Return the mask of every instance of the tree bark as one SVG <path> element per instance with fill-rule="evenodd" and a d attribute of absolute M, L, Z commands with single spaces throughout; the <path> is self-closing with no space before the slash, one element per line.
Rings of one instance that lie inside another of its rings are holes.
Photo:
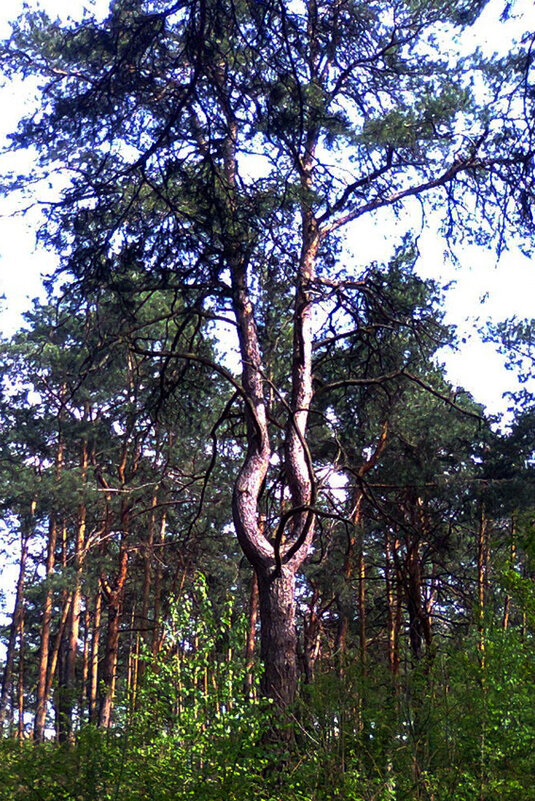
<path fill-rule="evenodd" d="M 64 634 L 72 600 L 72 595 L 68 593 L 63 593 L 63 599 L 62 611 L 57 632 L 54 641 L 53 646 L 49 653 L 48 667 L 47 674 L 45 692 L 45 699 L 49 699 L 51 691 L 52 684 L 60 658 L 61 649 L 64 641 Z"/>
<path fill-rule="evenodd" d="M 44 741 L 46 722 L 46 710 L 48 698 L 47 691 L 47 678 L 50 644 L 50 631 L 52 616 L 53 594 L 52 588 L 48 586 L 45 599 L 41 627 L 41 642 L 39 656 L 37 689 L 36 694 L 36 708 L 35 712 L 33 738 L 36 743 Z M 55 515 L 52 511 L 49 521 L 48 546 L 46 569 L 46 578 L 50 579 L 54 573 L 55 554 L 57 535 L 57 523 Z"/>
<path fill-rule="evenodd" d="M 482 503 L 481 508 L 477 539 L 477 579 L 478 601 L 478 645 L 480 657 L 480 663 L 483 675 L 485 668 L 486 652 L 485 633 L 485 620 L 488 572 L 489 550 L 488 527 L 488 521 L 484 504 Z"/>
<path fill-rule="evenodd" d="M 86 596 L 84 599 L 84 616 L 83 637 L 82 660 L 82 665 L 79 698 L 79 707 L 80 721 L 85 720 L 89 720 L 88 708 L 89 692 L 89 648 L 90 626 L 90 617 L 89 600 Z"/>
<path fill-rule="evenodd" d="M 308 613 L 305 615 L 303 623 L 303 658 L 305 681 L 306 684 L 312 684 L 314 680 L 316 663 L 321 651 L 321 610 L 318 612 L 318 603 L 320 594 L 318 589 L 314 586 L 312 598 L 309 605 Z"/>
<path fill-rule="evenodd" d="M 248 284 L 248 232 L 238 207 L 236 146 L 238 139 L 238 122 L 233 110 L 232 94 L 227 85 L 227 68 L 223 57 L 213 70 L 213 78 L 227 132 L 224 143 L 221 181 L 224 189 L 222 217 L 225 221 L 224 240 L 225 259 L 231 275 L 232 301 L 239 342 L 242 370 L 242 399 L 244 403 L 247 438 L 247 453 L 234 485 L 232 506 L 235 529 L 241 548 L 255 569 L 258 577 L 261 638 L 261 655 L 265 670 L 261 690 L 283 709 L 295 698 L 297 682 L 297 646 L 294 591 L 296 574 L 308 554 L 314 533 L 314 477 L 305 436 L 312 395 L 312 313 L 311 290 L 320 243 L 320 231 L 309 200 L 313 185 L 314 153 L 317 137 L 316 130 L 309 131 L 304 139 L 299 169 L 303 199 L 301 203 L 301 248 L 295 278 L 293 349 L 291 368 L 291 398 L 287 414 L 284 454 L 285 477 L 290 493 L 292 508 L 283 514 L 274 536 L 268 539 L 260 524 L 260 500 L 271 457 L 271 452 L 264 384 L 264 372 L 254 307 Z"/>
<path fill-rule="evenodd" d="M 510 556 L 509 562 L 511 570 L 514 570 L 516 559 L 516 531 L 515 520 L 513 517 L 511 525 L 511 533 Z M 503 621 L 502 626 L 505 632 L 509 626 L 511 607 L 511 596 L 507 592 L 504 599 Z"/>
<path fill-rule="evenodd" d="M 99 655 L 99 644 L 101 629 L 102 605 L 102 591 L 98 589 L 95 595 L 92 628 L 91 644 L 89 678 L 89 721 L 95 725 L 98 721 L 98 677 Z"/>
<path fill-rule="evenodd" d="M 156 656 L 160 650 L 161 644 L 161 628 L 160 624 L 162 593 L 162 562 L 166 532 L 167 519 L 165 511 L 161 515 L 158 545 L 158 550 L 154 580 L 153 601 L 153 623 L 151 647 L 151 652 L 152 656 Z"/>
<path fill-rule="evenodd" d="M 102 666 L 98 726 L 106 729 L 110 727 L 114 699 L 117 670 L 120 625 L 128 566 L 128 552 L 127 548 L 128 526 L 128 510 L 127 503 L 122 503 L 121 518 L 122 527 L 118 571 L 112 588 L 103 587 L 108 607 L 108 618 L 104 658 Z"/>
<path fill-rule="evenodd" d="M 256 639 L 256 631 L 259 607 L 259 602 L 258 579 L 254 570 L 251 579 L 251 584 L 249 604 L 249 613 L 246 643 L 245 662 L 246 666 L 245 687 L 245 693 L 248 698 L 253 697 L 253 676 L 254 658 Z"/>
<path fill-rule="evenodd" d="M 40 743 L 44 740 L 46 723 L 46 710 L 48 699 L 47 686 L 47 679 L 50 645 L 50 632 L 52 616 L 53 596 L 53 589 L 48 585 L 45 598 L 41 627 L 41 634 L 36 695 L 36 706 L 34 720 L 33 740 Z M 52 509 L 49 520 L 46 570 L 46 578 L 49 583 L 54 571 L 57 540 L 57 515 Z M 55 466 L 55 479 L 58 484 L 62 475 L 64 464 L 64 445 L 61 427 L 61 414 L 58 419 L 58 441 Z"/>
<path fill-rule="evenodd" d="M 261 684 L 262 695 L 272 698 L 279 707 L 284 709 L 293 703 L 295 699 L 297 682 L 297 667 L 296 660 L 297 648 L 295 586 L 295 571 L 283 567 L 279 576 L 269 571 L 257 571 L 259 591 L 259 604 L 261 624 L 260 653 L 264 668 Z"/>
<path fill-rule="evenodd" d="M 17 637 L 21 635 L 24 618 L 25 579 L 26 567 L 29 550 L 29 541 L 31 534 L 31 523 L 35 509 L 35 503 L 32 502 L 29 522 L 21 521 L 20 542 L 19 571 L 16 588 L 15 601 L 9 633 L 0 698 L 0 734 L 3 731 L 7 715 L 7 709 L 12 689 L 13 675 Z"/>
<path fill-rule="evenodd" d="M 401 626 L 401 587 L 397 571 L 394 566 L 399 561 L 394 557 L 393 549 L 397 549 L 397 542 L 392 543 L 390 535 L 387 531 L 385 542 L 385 576 L 388 611 L 388 664 L 394 678 L 396 688 L 400 665 L 399 642 L 399 634 Z"/>
<path fill-rule="evenodd" d="M 24 667 L 25 663 L 24 656 L 24 646 L 25 642 L 24 633 L 24 616 L 22 616 L 19 627 L 18 637 L 19 641 L 18 656 L 18 670 L 17 693 L 17 739 L 22 742 L 25 730 L 24 723 Z"/>

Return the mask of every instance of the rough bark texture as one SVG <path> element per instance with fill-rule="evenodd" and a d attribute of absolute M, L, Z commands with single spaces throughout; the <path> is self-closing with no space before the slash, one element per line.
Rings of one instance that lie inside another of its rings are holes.
<path fill-rule="evenodd" d="M 295 621 L 295 573 L 290 569 L 283 568 L 280 575 L 257 572 L 258 578 L 261 625 L 261 658 L 264 664 L 264 671 L 261 688 L 264 695 L 274 700 L 280 708 L 285 708 L 294 702 L 297 682 L 297 666 L 296 662 L 297 646 L 297 639 Z"/>

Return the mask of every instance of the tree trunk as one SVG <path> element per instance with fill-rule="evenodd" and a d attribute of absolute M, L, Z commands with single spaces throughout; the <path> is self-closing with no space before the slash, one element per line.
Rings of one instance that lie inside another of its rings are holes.
<path fill-rule="evenodd" d="M 17 705 L 17 739 L 22 742 L 24 735 L 24 619 L 23 615 L 20 622 L 18 635 L 19 641 L 18 660 Z"/>
<path fill-rule="evenodd" d="M 259 607 L 261 624 L 260 653 L 264 668 L 261 684 L 262 694 L 274 700 L 278 706 L 284 709 L 295 701 L 297 681 L 297 666 L 296 662 L 297 648 L 295 588 L 295 572 L 283 566 L 280 575 L 257 571 L 259 592 Z"/>
<path fill-rule="evenodd" d="M 361 519 L 364 496 L 362 482 L 369 472 L 376 466 L 382 455 L 386 446 L 388 434 L 388 422 L 384 422 L 380 436 L 373 451 L 365 462 L 361 464 L 356 472 L 351 472 L 348 477 L 351 480 L 357 479 L 352 500 L 353 505 L 350 514 L 352 526 L 348 531 L 348 539 L 344 556 L 343 575 L 345 582 L 349 583 L 353 575 L 355 546 L 358 540 L 359 548 L 358 572 L 359 582 L 358 586 L 359 632 L 359 638 L 362 666 L 366 660 L 366 609 L 365 605 L 366 587 L 366 569 L 363 546 L 363 533 Z M 346 641 L 349 621 L 347 615 L 346 604 L 342 602 L 338 594 L 337 601 L 339 613 L 336 642 L 336 649 L 338 656 L 338 667 L 339 675 L 343 675 L 343 665 L 346 648 Z"/>
<path fill-rule="evenodd" d="M 399 674 L 400 661 L 399 648 L 399 634 L 401 626 L 401 587 L 398 574 L 394 567 L 398 560 L 394 556 L 393 549 L 397 549 L 397 542 L 392 543 L 389 532 L 387 533 L 385 543 L 385 577 L 388 608 L 388 664 L 394 678 L 395 687 L 397 691 L 397 678 Z"/>
<path fill-rule="evenodd" d="M 510 560 L 510 569 L 514 571 L 516 559 L 516 538 L 515 521 L 513 517 L 511 531 Z M 507 593 L 504 600 L 503 625 L 503 631 L 507 630 L 509 626 L 511 607 L 511 596 Z"/>
<path fill-rule="evenodd" d="M 422 656 L 422 646 L 424 641 L 426 646 L 426 654 L 430 653 L 432 637 L 431 624 L 426 608 L 423 594 L 419 546 L 419 542 L 409 541 L 407 545 L 405 568 L 405 590 L 409 620 L 409 637 L 411 648 L 415 662 L 419 661 Z"/>
<path fill-rule="evenodd" d="M 488 726 L 487 713 L 487 697 L 488 691 L 487 680 L 486 641 L 485 622 L 487 591 L 489 552 L 489 541 L 488 522 L 484 502 L 482 502 L 478 529 L 477 550 L 477 578 L 478 600 L 478 644 L 480 668 L 480 684 L 483 701 L 483 712 L 480 727 L 480 750 L 479 801 L 485 801 L 487 794 L 488 771 L 487 758 L 487 730 Z"/>
<path fill-rule="evenodd" d="M 22 630 L 24 615 L 25 576 L 29 545 L 29 541 L 31 530 L 31 522 L 27 523 L 21 522 L 19 568 L 19 573 L 17 581 L 14 609 L 10 626 L 0 697 L 0 735 L 3 731 L 6 719 L 8 703 L 11 695 L 17 638 Z M 32 503 L 30 521 L 34 513 L 36 504 Z"/>
<path fill-rule="evenodd" d="M 35 712 L 33 738 L 36 743 L 44 741 L 46 722 L 46 711 L 48 699 L 47 686 L 47 679 L 50 644 L 50 630 L 52 617 L 53 597 L 53 589 L 48 585 L 45 599 L 41 627 L 41 634 L 36 695 L 36 707 Z M 56 513 L 52 509 L 49 519 L 46 571 L 46 578 L 49 583 L 54 571 L 57 540 L 57 520 Z M 58 422 L 59 427 L 55 469 L 55 477 L 57 484 L 61 479 L 64 463 L 64 446 L 61 431 L 61 422 Z"/>
<path fill-rule="evenodd" d="M 91 642 L 89 681 L 89 721 L 95 725 L 98 721 L 98 676 L 99 654 L 99 644 L 101 628 L 102 604 L 102 594 L 99 588 L 95 595 Z"/>
<path fill-rule="evenodd" d="M 79 509 L 79 517 L 76 532 L 74 560 L 75 576 L 75 585 L 73 591 L 67 629 L 64 676 L 64 684 L 60 689 L 61 704 L 60 709 L 60 723 L 59 736 L 60 742 L 73 740 L 73 710 L 76 697 L 76 668 L 80 623 L 82 566 L 83 562 L 83 551 L 85 543 L 86 517 L 86 508 L 83 503 Z M 86 468 L 88 462 L 84 460 Z"/>
<path fill-rule="evenodd" d="M 119 558 L 119 568 L 115 580 L 113 588 L 104 588 L 105 595 L 108 603 L 108 620 L 104 658 L 101 677 L 101 687 L 98 724 L 100 728 L 110 728 L 115 690 L 119 640 L 119 632 L 123 601 L 125 584 L 127 576 L 128 560 L 127 540 L 128 532 L 128 509 L 125 503 L 121 511 L 122 531 Z"/>
<path fill-rule="evenodd" d="M 358 608 L 359 630 L 359 645 L 362 673 L 366 676 L 367 648 L 366 625 L 366 566 L 363 548 L 363 534 L 361 528 L 359 534 L 358 578 Z"/>
<path fill-rule="evenodd" d="M 46 710 L 48 698 L 47 691 L 47 678 L 50 644 L 50 631 L 52 615 L 53 595 L 52 588 L 48 586 L 45 599 L 41 627 L 41 642 L 39 655 L 38 676 L 36 695 L 36 705 L 33 738 L 35 742 L 42 742 L 44 739 L 46 723 Z M 46 578 L 50 579 L 54 573 L 55 554 L 57 535 L 57 521 L 54 513 L 52 511 L 49 522 L 48 547 L 46 569 Z"/>
<path fill-rule="evenodd" d="M 86 531 L 86 524 L 87 512 L 85 502 L 81 502 L 78 509 L 78 521 L 76 530 L 74 558 L 75 584 L 74 588 L 69 621 L 66 660 L 66 669 L 65 673 L 66 683 L 64 696 L 65 704 L 63 711 L 66 737 L 70 742 L 73 737 L 72 731 L 73 719 L 73 709 L 76 697 L 76 667 L 80 625 L 81 603 L 81 587 Z M 80 461 L 82 489 L 87 481 L 88 457 L 87 444 L 85 441 L 82 446 L 81 463 Z M 86 408 L 85 417 L 88 418 L 88 409 Z"/>
<path fill-rule="evenodd" d="M 156 656 L 159 651 L 161 643 L 161 629 L 160 625 L 162 593 L 162 562 L 166 532 L 166 528 L 167 520 L 165 511 L 161 515 L 158 546 L 159 546 L 156 563 L 156 567 L 154 579 L 153 602 L 153 617 L 152 621 L 153 625 L 152 635 L 151 650 L 152 656 Z"/>
<path fill-rule="evenodd" d="M 86 596 L 84 599 L 84 618 L 83 637 L 82 660 L 81 683 L 80 681 L 79 705 L 80 721 L 89 719 L 88 710 L 89 688 L 89 648 L 90 626 L 90 619 L 89 600 Z"/>
<path fill-rule="evenodd" d="M 309 606 L 308 612 L 305 616 L 303 623 L 303 657 L 305 680 L 306 684 L 312 684 L 314 680 L 316 662 L 319 656 L 321 648 L 321 612 L 318 613 L 319 590 L 314 587 L 312 599 Z"/>
<path fill-rule="evenodd" d="M 44 698 L 49 699 L 53 680 L 56 672 L 57 666 L 60 661 L 60 656 L 66 625 L 70 610 L 72 595 L 68 593 L 64 593 L 62 611 L 57 632 L 54 641 L 52 649 L 49 654 L 49 658 Z"/>
<path fill-rule="evenodd" d="M 158 486 L 156 487 L 152 499 L 152 510 L 149 520 L 147 540 L 143 547 L 142 555 L 143 561 L 143 579 L 141 607 L 136 620 L 136 663 L 134 667 L 134 681 L 132 689 L 132 705 L 136 710 L 138 702 L 138 691 L 142 684 L 146 666 L 145 660 L 141 655 L 141 644 L 149 644 L 149 620 L 150 598 L 153 580 L 154 542 L 157 520 Z M 159 553 L 158 557 L 158 564 L 163 554 Z"/>
<path fill-rule="evenodd" d="M 482 504 L 479 524 L 478 529 L 477 552 L 477 577 L 478 599 L 478 644 L 480 656 L 480 664 L 483 673 L 485 666 L 485 652 L 486 648 L 485 639 L 485 608 L 487 592 L 488 563 L 489 555 L 488 532 L 488 522 L 485 511 L 484 504 Z"/>
<path fill-rule="evenodd" d="M 245 693 L 248 698 L 253 697 L 253 677 L 254 657 L 256 638 L 256 631 L 258 616 L 259 598 L 257 574 L 253 571 L 251 582 L 251 586 L 249 604 L 249 613 L 246 646 L 245 661 L 246 667 L 245 688 Z"/>
<path fill-rule="evenodd" d="M 119 598 L 115 596 L 108 601 L 108 618 L 104 661 L 102 666 L 98 723 L 99 727 L 105 729 L 110 728 L 116 680 L 116 674 L 118 654 L 120 615 L 121 611 Z"/>
<path fill-rule="evenodd" d="M 261 690 L 283 708 L 295 699 L 297 675 L 297 640 L 295 628 L 295 575 L 309 551 L 314 531 L 314 478 L 305 436 L 312 395 L 312 302 L 311 285 L 315 276 L 315 265 L 320 245 L 319 227 L 309 202 L 313 184 L 314 154 L 317 132 L 307 133 L 301 165 L 303 200 L 301 205 L 302 241 L 295 282 L 293 346 L 291 373 L 292 388 L 285 433 L 284 456 L 285 477 L 290 492 L 292 508 L 283 514 L 273 538 L 267 537 L 260 523 L 260 501 L 271 457 L 265 390 L 264 370 L 253 301 L 248 283 L 248 232 L 238 207 L 236 145 L 238 138 L 238 121 L 234 114 L 226 79 L 226 66 L 223 59 L 212 74 L 228 129 L 223 146 L 223 168 L 221 178 L 225 192 L 223 215 L 226 222 L 222 236 L 225 243 L 225 257 L 231 277 L 233 306 L 239 342 L 242 371 L 242 388 L 247 436 L 247 453 L 234 485 L 232 504 L 234 525 L 241 548 L 258 573 L 261 638 L 261 655 L 265 670 Z"/>

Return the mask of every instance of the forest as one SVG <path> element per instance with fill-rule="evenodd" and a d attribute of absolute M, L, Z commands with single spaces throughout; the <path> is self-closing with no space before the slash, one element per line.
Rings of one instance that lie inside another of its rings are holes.
<path fill-rule="evenodd" d="M 533 369 L 534 321 L 511 318 L 484 331 L 522 381 L 504 419 L 490 418 L 469 393 L 448 381 L 439 351 L 456 343 L 456 331 L 444 323 L 443 287 L 418 275 L 420 232 L 434 225 L 445 246 L 533 250 L 535 33 L 527 29 L 504 58 L 462 48 L 487 3 L 477 0 L 112 0 L 107 17 L 65 22 L 28 7 L 0 47 L 4 79 L 34 82 L 38 100 L 9 138 L 9 152 L 34 152 L 32 172 L 4 174 L 4 191 L 44 210 L 38 241 L 57 256 L 57 268 L 19 330 L 0 346 L 0 493 L 2 558 L 16 567 L 14 592 L 5 596 L 0 673 L 0 801 L 531 801 L 535 796 L 535 401 L 529 390 Z M 368 264 L 359 257 L 363 237 L 377 237 L 377 259 Z M 503 1 L 502 22 L 515 11 Z"/>

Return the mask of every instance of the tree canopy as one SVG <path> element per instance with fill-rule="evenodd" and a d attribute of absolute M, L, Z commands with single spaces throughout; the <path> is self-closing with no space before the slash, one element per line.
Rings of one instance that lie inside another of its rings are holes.
<path fill-rule="evenodd" d="M 89 15 L 69 26 L 27 10 L 1 49 L 7 74 L 38 78 L 40 103 L 11 136 L 11 149 L 34 148 L 39 159 L 32 181 L 45 176 L 59 187 L 47 205 L 40 237 L 60 257 L 46 303 L 28 316 L 27 328 L 3 346 L 3 475 L 5 515 L 20 541 L 20 576 L 2 683 L 2 715 L 23 736 L 30 707 L 35 741 L 44 740 L 52 696 L 57 737 L 70 743 L 83 722 L 105 729 L 132 719 L 140 745 L 171 732 L 192 755 L 194 776 L 222 775 L 204 733 L 233 731 L 240 750 L 246 720 L 264 747 L 298 754 L 301 737 L 324 737 L 345 781 L 361 775 L 361 798 L 374 798 L 374 780 L 385 798 L 447 798 L 453 783 L 446 767 L 467 720 L 453 716 L 435 684 L 441 668 L 454 675 L 457 700 L 476 686 L 481 735 L 472 728 L 463 758 L 479 799 L 497 797 L 484 764 L 494 730 L 488 707 L 494 648 L 511 658 L 509 636 L 528 650 L 530 548 L 523 536 L 532 482 L 531 445 L 520 416 L 510 435 L 496 435 L 475 401 L 448 385 L 435 353 L 455 336 L 442 322 L 439 287 L 418 277 L 416 235 L 406 220 L 413 203 L 441 218 L 444 236 L 505 248 L 513 236 L 531 242 L 533 192 L 532 35 L 527 34 L 504 59 L 457 55 L 452 43 L 479 18 L 484 2 L 315 0 L 115 0 L 102 23 Z M 398 246 L 387 263 L 362 264 L 347 250 L 354 223 L 364 217 L 381 221 Z M 473 678 L 462 664 L 462 638 L 471 643 L 478 667 Z M 259 734 L 267 714 L 257 694 L 274 708 L 271 735 Z M 398 747 L 409 755 L 390 779 Z M 447 719 L 452 740 L 441 740 L 439 722 Z M 346 772 L 345 737 L 356 757 Z M 264 775 L 287 758 L 269 756 Z M 12 187 L 29 181 L 31 176 L 12 176 Z M 312 797 L 330 798 L 328 784 Z M 257 620 L 261 671 L 256 666 Z M 503 610 L 502 628 L 491 624 Z"/>

